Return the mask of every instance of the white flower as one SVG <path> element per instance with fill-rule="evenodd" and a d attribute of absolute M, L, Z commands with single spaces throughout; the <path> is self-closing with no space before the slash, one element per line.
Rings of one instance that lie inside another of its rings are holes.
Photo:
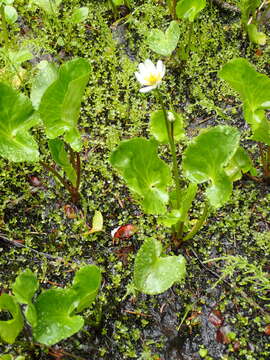
<path fill-rule="evenodd" d="M 162 79 L 165 73 L 165 66 L 161 60 L 158 61 L 156 67 L 150 59 L 146 59 L 144 63 L 140 63 L 139 66 L 139 72 L 135 72 L 135 75 L 137 79 L 143 87 L 139 91 L 144 93 L 148 92 L 156 88 L 160 85 Z"/>
<path fill-rule="evenodd" d="M 170 111 L 168 111 L 167 114 L 168 119 L 170 122 L 174 122 L 175 120 L 175 115 Z"/>

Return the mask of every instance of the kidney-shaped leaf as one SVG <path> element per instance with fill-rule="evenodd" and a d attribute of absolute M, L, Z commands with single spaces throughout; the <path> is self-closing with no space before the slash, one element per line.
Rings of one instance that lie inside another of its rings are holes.
<path fill-rule="evenodd" d="M 253 139 L 264 143 L 270 146 L 270 124 L 265 115 L 265 110 L 270 108 L 270 78 L 263 74 L 258 73 L 250 63 L 245 59 L 241 58 L 237 58 L 230 61 L 225 65 L 223 67 L 219 73 L 220 77 L 225 80 L 239 93 L 244 105 L 243 107 L 245 120 L 251 125 L 253 133 Z"/>
<path fill-rule="evenodd" d="M 156 110 L 158 111 L 154 111 L 151 115 L 150 124 L 150 130 L 151 134 L 155 137 L 156 140 L 162 143 L 169 143 L 169 141 L 167 133 L 166 124 L 164 114 L 162 110 Z M 181 140 L 184 136 L 184 123 L 183 119 L 180 115 L 175 112 L 171 111 L 168 111 L 168 116 L 174 118 L 174 123 L 173 121 L 174 129 L 174 140 L 177 142 Z"/>
<path fill-rule="evenodd" d="M 169 256 L 163 257 L 161 256 L 162 246 L 160 242 L 150 238 L 145 240 L 137 254 L 135 261 L 134 274 L 134 284 L 136 289 L 146 294 L 153 295 L 162 293 L 172 286 L 175 282 L 179 282 L 184 279 L 186 272 L 186 261 L 182 255 L 176 256 Z"/>
<path fill-rule="evenodd" d="M 9 312 L 12 316 L 12 319 L 5 321 L 0 321 L 0 336 L 4 341 L 8 343 L 13 344 L 16 338 L 22 329 L 23 327 L 23 319 L 19 305 L 14 297 L 7 294 L 4 294 L 0 296 L 0 312 L 4 310 Z"/>
<path fill-rule="evenodd" d="M 22 161 L 37 161 L 39 156 L 38 146 L 34 139 L 30 134 L 28 130 L 35 124 L 36 120 L 33 116 L 33 109 L 30 100 L 23 95 L 18 93 L 6 84 L 0 83 L 0 155 L 9 160 L 17 162 Z"/>
<path fill-rule="evenodd" d="M 184 152 L 183 161 L 183 170 L 185 175 L 191 182 L 198 183 L 202 183 L 210 180 L 211 184 L 206 191 L 206 195 L 211 205 L 217 208 L 221 206 L 227 202 L 232 192 L 232 181 L 226 173 L 224 168 L 232 158 L 237 150 L 240 136 L 238 130 L 229 126 L 217 126 L 203 131 L 192 141 Z"/>
<path fill-rule="evenodd" d="M 179 0 L 176 7 L 176 13 L 178 18 L 181 19 L 186 19 L 190 21 L 191 22 L 195 21 L 194 20 L 198 15 L 204 8 L 206 5 L 206 0 Z"/>
<path fill-rule="evenodd" d="M 127 141 L 122 141 L 116 150 L 114 150 L 110 158 L 110 162 L 118 171 L 122 175 L 131 191 L 135 192 L 142 198 L 141 203 L 143 208 L 146 213 L 155 214 L 161 214 L 165 212 L 169 197 L 168 194 L 167 189 L 171 182 L 172 181 L 170 169 L 166 163 L 157 156 L 157 143 L 154 139 L 148 140 L 141 138 L 135 138 Z"/>
<path fill-rule="evenodd" d="M 253 171 L 253 166 L 252 161 L 245 150 L 240 145 L 233 157 L 229 163 L 226 167 L 225 170 L 227 174 L 233 182 L 238 180 L 242 178 L 242 173 L 246 173 L 250 171 Z"/>
<path fill-rule="evenodd" d="M 153 29 L 150 33 L 147 40 L 150 49 L 159 54 L 165 56 L 170 56 L 177 46 L 178 41 L 180 36 L 180 29 L 178 24 L 177 21 L 172 21 L 169 26 L 165 33 L 158 29 Z"/>
<path fill-rule="evenodd" d="M 48 87 L 43 96 L 40 103 L 39 112 L 45 126 L 47 136 L 51 139 L 64 135 L 64 140 L 76 151 L 80 151 L 82 146 L 80 134 L 77 128 L 77 124 L 79 115 L 80 107 L 84 91 L 89 78 L 90 70 L 90 66 L 88 61 L 82 58 L 78 58 L 67 62 L 60 67 L 57 80 Z"/>
<path fill-rule="evenodd" d="M 80 316 L 76 316 L 72 314 L 76 307 L 76 291 L 69 289 L 51 289 L 43 292 L 37 299 L 35 306 L 37 314 L 37 325 L 33 329 L 33 335 L 36 341 L 49 346 L 53 345 L 61 340 L 69 337 L 80 330 L 84 324 L 84 319 Z"/>
<path fill-rule="evenodd" d="M 100 270 L 97 266 L 93 265 L 85 266 L 76 272 L 71 289 L 75 291 L 77 295 L 78 304 L 76 306 L 76 312 L 79 312 L 91 305 L 95 298 L 99 289 L 101 281 L 101 274 Z"/>
<path fill-rule="evenodd" d="M 88 16 L 89 10 L 87 7 L 80 7 L 82 8 L 75 9 L 72 14 L 71 18 L 71 22 L 74 24 L 77 24 L 86 20 Z"/>
<path fill-rule="evenodd" d="M 58 11 L 58 7 L 59 7 L 62 1 L 63 0 L 30 0 L 30 4 L 33 4 L 40 8 L 48 14 L 51 15 L 56 15 Z"/>

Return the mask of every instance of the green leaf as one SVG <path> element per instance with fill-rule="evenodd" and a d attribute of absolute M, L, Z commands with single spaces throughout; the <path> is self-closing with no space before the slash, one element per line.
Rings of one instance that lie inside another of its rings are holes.
<path fill-rule="evenodd" d="M 206 5 L 206 0 L 179 0 L 177 3 L 176 10 L 176 14 L 179 19 L 186 19 L 190 21 L 191 22 L 193 22 L 200 12 L 203 10 Z"/>
<path fill-rule="evenodd" d="M 249 20 L 250 17 L 256 9 L 260 6 L 261 0 L 239 0 L 238 3 L 239 7 L 241 11 L 241 19 L 243 24 L 247 24 Z"/>
<path fill-rule="evenodd" d="M 37 325 L 33 329 L 33 334 L 35 341 L 37 341 L 48 346 L 53 345 L 61 340 L 69 337 L 80 330 L 84 324 L 84 319 L 80 316 L 76 316 L 72 314 L 76 307 L 76 301 L 73 300 L 76 298 L 76 291 L 69 289 L 49 289 L 38 296 L 35 306 L 37 313 Z"/>
<path fill-rule="evenodd" d="M 12 286 L 12 290 L 18 302 L 22 304 L 27 304 L 31 303 L 32 298 L 39 287 L 39 284 L 36 275 L 29 269 L 27 269 L 19 275 Z"/>
<path fill-rule="evenodd" d="M 88 16 L 89 11 L 88 7 L 80 7 L 82 8 L 75 9 L 72 14 L 71 18 L 71 22 L 74 24 L 77 24 L 86 20 Z"/>
<path fill-rule="evenodd" d="M 232 181 L 226 173 L 224 167 L 226 167 L 234 155 L 238 148 L 240 135 L 237 129 L 227 126 L 217 126 L 203 131 L 191 142 L 185 151 L 183 157 L 183 170 L 185 175 L 191 182 L 199 184 L 210 180 L 211 184 L 206 191 L 206 195 L 211 205 L 216 208 L 220 207 L 228 201 L 232 191 Z"/>
<path fill-rule="evenodd" d="M 159 217 L 158 221 L 159 223 L 164 225 L 170 227 L 177 224 L 179 221 L 184 222 L 184 224 L 188 222 L 188 213 L 197 192 L 197 184 L 191 183 L 190 183 L 187 188 L 181 189 L 181 204 L 180 209 L 175 209 L 177 208 L 176 193 L 175 191 L 170 194 L 170 200 L 171 204 L 174 209 L 169 212 L 163 216 Z"/>
<path fill-rule="evenodd" d="M 13 67 L 17 68 L 21 67 L 19 66 L 26 61 L 31 60 L 33 57 L 33 55 L 29 50 L 25 49 L 21 49 L 16 51 L 8 50 L 2 48 L 1 51 L 3 53 L 4 57 L 8 59 L 8 63 L 12 64 Z"/>
<path fill-rule="evenodd" d="M 155 139 L 161 143 L 168 144 L 169 142 L 168 136 L 167 134 L 166 123 L 163 111 L 162 110 L 159 110 L 152 112 L 150 122 L 150 132 L 155 138 Z M 184 121 L 181 115 L 173 111 L 169 111 L 167 112 L 168 116 L 174 117 L 174 123 L 173 121 L 174 129 L 174 137 L 175 143 L 179 141 L 185 136 L 184 131 Z"/>
<path fill-rule="evenodd" d="M 49 15 L 56 15 L 58 11 L 58 7 L 59 7 L 62 1 L 63 0 L 30 0 L 30 4 L 33 4 L 40 8 L 44 11 Z"/>
<path fill-rule="evenodd" d="M 39 289 L 39 284 L 35 274 L 29 269 L 27 269 L 19 275 L 16 279 L 12 287 L 13 294 L 14 294 L 17 301 L 22 304 L 27 304 L 25 311 L 25 316 L 27 320 L 32 326 L 36 326 L 36 311 L 34 306 L 32 303 L 32 299 L 35 293 Z"/>
<path fill-rule="evenodd" d="M 101 282 L 101 271 L 97 266 L 93 265 L 83 266 L 80 270 L 79 269 L 76 273 L 71 289 L 75 291 L 78 303 L 76 305 L 76 312 L 80 312 L 87 307 L 89 307 L 95 299 L 99 289 Z"/>
<path fill-rule="evenodd" d="M 248 25 L 247 26 L 247 30 L 249 37 L 250 41 L 251 41 L 256 44 L 260 45 L 264 45 L 266 44 L 267 36 L 262 32 L 258 31 L 257 26 L 254 24 L 250 24 Z"/>
<path fill-rule="evenodd" d="M 161 55 L 166 56 L 170 56 L 177 46 L 178 41 L 180 36 L 180 29 L 178 24 L 177 21 L 171 21 L 171 22 L 168 28 L 165 33 L 158 29 L 155 29 L 151 30 L 149 35 L 147 39 L 147 42 L 151 50 Z"/>
<path fill-rule="evenodd" d="M 23 319 L 20 308 L 19 304 L 16 301 L 15 297 L 11 296 L 7 294 L 4 294 L 0 296 L 0 311 L 6 310 L 7 311 L 12 315 L 12 319 L 10 320 L 4 321 L 0 321 L 0 337 L 6 342 L 10 344 L 13 344 L 16 338 L 22 329 L 23 327 Z"/>
<path fill-rule="evenodd" d="M 5 18 L 8 24 L 12 24 L 16 22 L 18 18 L 18 14 L 16 10 L 13 6 L 7 5 L 4 8 Z"/>
<path fill-rule="evenodd" d="M 58 70 L 56 64 L 52 63 L 49 63 L 49 62 L 45 60 L 40 62 L 37 66 L 38 71 L 36 76 L 34 78 L 32 84 L 31 93 L 30 97 L 34 108 L 37 110 L 40 104 L 41 99 L 43 95 L 49 86 L 57 79 L 58 75 Z"/>
<path fill-rule="evenodd" d="M 76 187 L 77 176 L 75 170 L 70 161 L 69 158 L 68 154 L 65 149 L 65 145 L 63 141 L 59 139 L 54 139 L 48 141 L 49 148 L 54 161 L 63 169 L 66 174 L 67 178 L 70 180 L 74 187 L 75 185 Z"/>
<path fill-rule="evenodd" d="M 157 156 L 157 150 L 158 144 L 154 139 L 148 140 L 141 138 L 135 138 L 127 141 L 122 141 L 116 150 L 114 150 L 110 158 L 111 165 L 116 168 L 126 181 L 129 189 L 141 197 L 141 204 L 145 212 L 151 214 L 162 214 L 166 212 L 166 206 L 169 198 L 167 190 L 172 181 L 170 169 L 166 163 Z"/>
<path fill-rule="evenodd" d="M 35 124 L 36 120 L 32 115 L 33 113 L 33 109 L 30 100 L 22 94 L 18 93 L 6 84 L 0 83 L 0 155 L 9 160 L 17 162 L 22 161 L 38 161 L 39 155 L 38 146 L 34 139 L 30 134 L 28 130 Z"/>
<path fill-rule="evenodd" d="M 262 142 L 270 146 L 270 122 L 265 115 L 265 109 L 270 109 L 270 78 L 263 74 L 258 73 L 248 61 L 242 58 L 237 58 L 230 61 L 225 65 L 223 67 L 219 73 L 220 77 L 228 82 L 232 88 L 240 94 L 241 99 L 243 102 L 244 117 L 247 122 L 251 126 L 253 134 L 252 139 Z"/>
<path fill-rule="evenodd" d="M 228 165 L 225 169 L 225 170 L 227 174 L 233 182 L 238 180 L 242 178 L 242 173 L 246 173 L 253 169 L 253 165 L 251 160 L 246 151 L 240 146 L 239 146 L 236 152 Z"/>
<path fill-rule="evenodd" d="M 92 227 L 90 231 L 88 232 L 91 233 L 98 232 L 102 231 L 103 227 L 103 217 L 101 212 L 99 211 L 95 211 L 92 222 Z"/>
<path fill-rule="evenodd" d="M 112 0 L 115 6 L 119 6 L 124 5 L 124 0 Z"/>
<path fill-rule="evenodd" d="M 40 115 L 44 123 L 48 138 L 53 139 L 64 134 L 64 139 L 74 150 L 79 152 L 82 147 L 81 137 L 77 127 L 78 120 L 82 98 L 90 75 L 90 66 L 88 61 L 81 58 L 80 58 L 66 62 L 59 69 L 59 75 L 56 81 L 49 86 L 42 97 L 39 109 Z"/>
<path fill-rule="evenodd" d="M 186 261 L 182 255 L 161 257 L 162 247 L 161 242 L 150 238 L 145 240 L 137 254 L 135 261 L 134 274 L 134 284 L 136 289 L 146 294 L 153 295 L 162 293 L 172 286 L 175 282 L 179 282 L 184 279 L 186 272 Z"/>

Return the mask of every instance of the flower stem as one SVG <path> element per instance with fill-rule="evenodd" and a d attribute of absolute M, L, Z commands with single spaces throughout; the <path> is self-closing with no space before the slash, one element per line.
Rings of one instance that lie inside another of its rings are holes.
<path fill-rule="evenodd" d="M 156 89 L 156 91 L 157 97 L 161 105 L 165 120 L 166 127 L 169 143 L 171 153 L 173 162 L 173 174 L 175 186 L 176 193 L 176 197 L 177 209 L 180 209 L 181 203 L 181 192 L 180 175 L 178 166 L 177 161 L 176 152 L 176 148 L 174 138 L 174 123 L 169 121 L 168 119 L 168 115 L 162 98 L 162 95 L 158 89 Z M 183 227 L 183 222 L 179 222 L 176 226 L 178 236 L 182 237 Z"/>
<path fill-rule="evenodd" d="M 194 237 L 201 228 L 205 221 L 208 216 L 209 212 L 209 204 L 207 200 L 206 199 L 204 209 L 202 214 L 200 218 L 198 219 L 196 223 L 191 230 L 183 239 L 183 241 L 186 241 Z"/>
<path fill-rule="evenodd" d="M 190 52 L 191 41 L 193 33 L 194 27 L 194 22 L 191 22 L 189 25 L 189 27 L 188 40 L 186 53 L 188 57 Z"/>

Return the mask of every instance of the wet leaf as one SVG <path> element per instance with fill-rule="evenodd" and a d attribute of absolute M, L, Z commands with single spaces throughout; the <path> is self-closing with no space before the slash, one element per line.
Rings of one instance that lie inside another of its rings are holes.
<path fill-rule="evenodd" d="M 16 300 L 14 296 L 11 296 L 7 294 L 2 294 L 0 297 L 0 312 L 4 310 L 9 312 L 12 316 L 12 319 L 5 321 L 0 321 L 0 336 L 3 340 L 4 341 L 10 344 L 13 344 L 16 338 L 19 334 L 21 331 L 23 327 L 23 319 L 19 305 Z"/>
<path fill-rule="evenodd" d="M 166 206 L 169 198 L 167 189 L 172 181 L 170 169 L 166 163 L 157 156 L 157 149 L 158 145 L 156 141 L 152 140 L 148 140 L 141 138 L 135 138 L 131 140 L 122 141 L 116 150 L 114 150 L 110 158 L 110 162 L 118 171 L 122 175 L 130 189 L 141 197 L 141 204 L 145 212 L 149 214 L 161 214 L 166 212 Z"/>
<path fill-rule="evenodd" d="M 206 5 L 206 0 L 179 0 L 177 3 L 176 10 L 176 14 L 179 19 L 186 19 L 190 21 L 191 22 L 193 22 L 200 12 L 203 10 Z"/>
<path fill-rule="evenodd" d="M 129 224 L 121 226 L 120 226 L 111 231 L 112 238 L 125 239 L 127 239 L 131 237 L 138 231 L 138 227 L 136 225 Z"/>
<path fill-rule="evenodd" d="M 5 18 L 8 24 L 12 24 L 16 22 L 18 18 L 18 14 L 16 10 L 13 6 L 7 5 L 4 7 Z"/>
<path fill-rule="evenodd" d="M 151 30 L 149 35 L 147 39 L 147 42 L 151 50 L 161 55 L 166 56 L 170 56 L 177 46 L 178 41 L 180 36 L 180 29 L 177 21 L 171 21 L 171 22 L 167 30 L 164 32 L 158 29 L 155 29 Z"/>
<path fill-rule="evenodd" d="M 152 112 L 150 122 L 150 132 L 155 138 L 155 139 L 161 143 L 168 144 L 169 142 L 164 114 L 162 110 L 158 110 L 154 112 Z M 167 111 L 169 115 L 174 117 L 174 123 L 173 121 L 174 129 L 174 138 L 175 142 L 177 142 L 181 140 L 184 136 L 184 123 L 183 119 L 180 115 L 175 112 L 171 111 Z"/>
<path fill-rule="evenodd" d="M 203 131 L 189 144 L 183 155 L 183 170 L 185 175 L 191 182 L 199 184 L 209 181 L 211 182 L 206 191 L 206 195 L 211 205 L 216 208 L 220 207 L 227 202 L 230 197 L 232 190 L 232 181 L 226 173 L 225 168 L 233 157 L 238 148 L 239 144 L 240 135 L 237 129 L 229 126 L 217 126 Z"/>
<path fill-rule="evenodd" d="M 29 129 L 35 125 L 37 120 L 33 116 L 33 109 L 30 100 L 22 94 L 18 93 L 6 84 L 0 82 L 0 155 L 9 160 L 17 162 L 26 161 L 38 161 L 39 155 L 38 146 L 34 139 L 29 133 Z"/>
<path fill-rule="evenodd" d="M 230 327 L 226 325 L 227 326 L 223 326 L 218 329 L 217 328 L 216 335 L 216 341 L 222 344 L 228 344 L 232 341 L 231 340 L 229 336 L 230 332 L 231 332 Z"/>
<path fill-rule="evenodd" d="M 85 88 L 89 78 L 90 72 L 90 66 L 88 61 L 82 58 L 78 58 L 67 62 L 59 67 L 58 77 L 46 90 L 42 97 L 39 108 L 39 113 L 45 125 L 46 134 L 50 140 L 63 135 L 65 142 L 69 143 L 73 150 L 79 152 L 82 147 L 81 137 L 79 132 L 77 126 L 81 103 Z"/>
<path fill-rule="evenodd" d="M 171 287 L 175 282 L 179 282 L 184 279 L 186 272 L 186 261 L 182 255 L 176 256 L 161 256 L 162 246 L 160 242 L 150 238 L 145 240 L 137 254 L 135 259 L 134 274 L 134 284 L 136 289 L 146 294 L 153 295 L 162 293 Z"/>
<path fill-rule="evenodd" d="M 39 287 L 39 284 L 36 275 L 29 269 L 27 269 L 21 273 L 16 279 L 12 287 L 13 294 L 14 294 L 18 302 L 22 304 L 27 304 L 31 303 L 31 300 L 35 293 Z"/>
<path fill-rule="evenodd" d="M 228 82 L 233 89 L 238 92 L 243 103 L 244 116 L 247 123 L 251 126 L 253 134 L 252 138 L 257 141 L 270 145 L 270 121 L 266 118 L 265 111 L 266 109 L 270 109 L 270 78 L 263 74 L 258 73 L 250 63 L 245 59 L 241 58 L 237 58 L 230 61 L 225 65 L 223 67 L 219 73 L 220 77 Z"/>
<path fill-rule="evenodd" d="M 33 4 L 40 8 L 44 11 L 49 15 L 56 15 L 58 11 L 58 7 L 59 7 L 62 1 L 63 0 L 30 0 L 30 4 Z"/>
<path fill-rule="evenodd" d="M 210 323 L 217 327 L 219 327 L 223 324 L 224 320 L 224 318 L 222 316 L 221 312 L 218 310 L 213 310 L 209 315 L 208 319 Z"/>
<path fill-rule="evenodd" d="M 265 45 L 266 44 L 267 36 L 262 32 L 258 31 L 257 26 L 254 24 L 248 24 L 247 27 L 247 29 L 250 41 L 254 42 L 253 43 L 261 45 Z"/>

